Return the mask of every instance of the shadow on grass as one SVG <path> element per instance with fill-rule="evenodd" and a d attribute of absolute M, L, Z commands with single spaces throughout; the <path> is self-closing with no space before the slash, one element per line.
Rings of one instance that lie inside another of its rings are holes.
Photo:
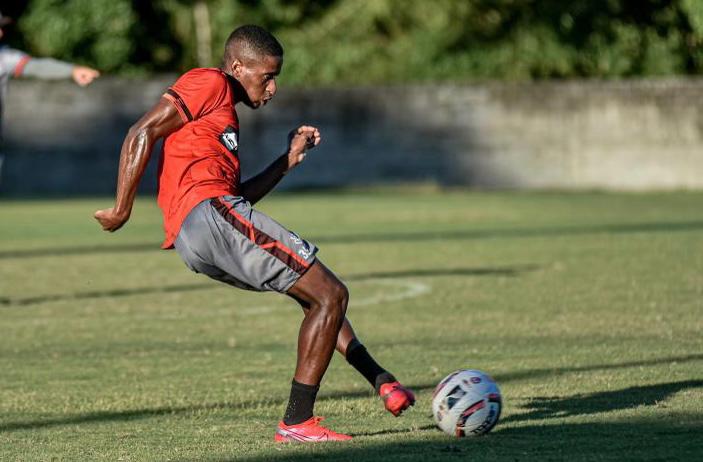
<path fill-rule="evenodd" d="M 531 228 L 488 229 L 429 231 L 406 231 L 394 233 L 355 234 L 334 236 L 311 237 L 310 241 L 321 244 L 330 243 L 351 244 L 355 243 L 445 240 L 465 240 L 491 238 L 522 238 L 543 237 L 576 236 L 594 234 L 620 234 L 664 232 L 677 232 L 703 229 L 703 221 L 690 221 L 686 222 L 666 222 L 623 224 L 603 224 L 587 226 Z"/>
<path fill-rule="evenodd" d="M 523 273 L 534 271 L 541 268 L 537 265 L 528 264 L 524 265 L 516 265 L 508 267 L 465 268 L 424 269 L 401 271 L 395 271 L 379 272 L 351 275 L 340 278 L 344 281 L 364 281 L 378 279 L 389 279 L 411 277 L 433 277 L 456 276 L 497 276 L 516 277 Z"/>
<path fill-rule="evenodd" d="M 501 428 L 500 424 L 491 434 L 482 437 L 458 439 L 422 429 L 409 430 L 406 436 L 394 441 L 385 440 L 319 445 L 291 445 L 272 449 L 266 448 L 264 454 L 256 457 L 244 458 L 233 455 L 210 459 L 222 462 L 238 460 L 251 462 L 276 461 L 302 462 L 307 461 L 405 462 L 452 461 L 496 461 L 553 460 L 564 461 L 609 460 L 613 461 L 634 460 L 699 460 L 703 449 L 703 441 L 700 437 L 703 425 L 699 416 L 684 415 L 660 419 L 639 418 L 613 422 L 567 423 L 544 425 L 529 425 Z"/>
<path fill-rule="evenodd" d="M 612 410 L 631 408 L 643 405 L 650 406 L 664 400 L 674 393 L 689 388 L 703 387 L 703 381 L 686 381 L 637 387 L 588 395 L 577 395 L 566 398 L 538 398 L 527 406 L 532 410 L 527 413 L 507 417 L 502 421 L 510 422 L 578 415 L 585 415 Z M 233 403 L 209 403 L 187 406 L 169 406 L 119 411 L 105 411 L 18 422 L 9 422 L 0 424 L 0 432 L 7 432 L 59 426 L 92 423 L 117 422 L 152 418 L 161 416 L 190 414 L 211 410 L 235 411 L 263 405 L 274 406 L 283 406 L 287 401 L 286 396 L 279 399 L 265 401 Z M 587 368 L 561 369 L 561 373 L 591 370 L 651 366 L 665 363 L 703 360 L 703 355 L 681 356 L 629 363 L 596 365 Z M 370 390 L 353 392 L 343 391 L 321 394 L 317 402 L 345 398 L 360 398 L 373 396 Z M 418 429 L 388 430 L 372 433 L 361 433 L 356 436 L 369 436 L 427 430 L 429 426 Z M 436 384 L 411 384 L 408 386 L 416 391 L 432 390 Z M 496 376 L 498 383 L 519 380 L 524 377 L 510 379 L 506 376 Z"/>
<path fill-rule="evenodd" d="M 44 428 L 48 428 L 67 425 L 113 422 L 122 422 L 152 418 L 169 415 L 184 415 L 211 410 L 232 410 L 245 409 L 253 405 L 251 403 L 209 403 L 190 406 L 169 406 L 119 411 L 102 411 L 64 416 L 55 418 L 47 418 L 33 421 L 11 422 L 0 424 L 0 432 L 6 432 Z"/>
<path fill-rule="evenodd" d="M 30 258 L 60 256 L 82 255 L 137 252 L 156 251 L 161 250 L 161 244 L 156 242 L 149 243 L 118 244 L 106 245 L 94 245 L 72 246 L 52 248 L 22 249 L 14 250 L 0 251 L 0 259 L 25 258 Z"/>
<path fill-rule="evenodd" d="M 356 437 L 364 436 L 366 437 L 386 435 L 397 434 L 404 434 L 412 432 L 418 432 L 432 430 L 436 430 L 437 426 L 433 424 L 431 425 L 426 425 L 421 427 L 413 428 L 401 428 L 387 429 L 378 431 L 366 432 L 358 432 L 350 433 L 351 436 Z"/>
<path fill-rule="evenodd" d="M 600 364 L 581 366 L 554 368 L 528 369 L 527 370 L 504 373 L 491 374 L 498 384 L 533 379 L 547 379 L 566 374 L 582 372 L 589 372 L 607 370 L 654 366 L 665 364 L 703 361 L 703 354 L 692 354 L 686 355 L 653 359 L 610 364 Z M 414 384 L 411 388 L 417 391 L 433 390 L 437 383 L 425 383 L 423 384 Z"/>
<path fill-rule="evenodd" d="M 686 389 L 703 387 L 703 380 L 690 380 L 684 381 L 626 388 L 626 389 L 571 396 L 566 398 L 556 397 L 534 397 L 525 407 L 529 412 L 508 416 L 502 422 L 518 422 L 583 415 L 647 406 L 663 405 L 664 401 L 674 394 Z"/>
<path fill-rule="evenodd" d="M 431 231 L 401 231 L 389 233 L 363 233 L 327 236 L 305 236 L 311 241 L 317 244 L 350 244 L 384 242 L 417 242 L 439 240 L 466 240 L 490 238 L 521 238 L 575 236 L 595 234 L 620 234 L 643 233 L 681 232 L 703 229 L 703 221 L 690 221 L 686 222 L 664 222 L 625 224 L 607 224 L 573 227 L 518 228 L 504 229 L 482 229 Z M 160 242 L 145 243 L 105 245 L 94 245 L 0 251 L 0 259 L 25 258 L 136 252 L 156 251 L 160 250 Z"/>
<path fill-rule="evenodd" d="M 703 361 L 703 354 L 693 354 L 670 357 L 626 362 L 622 363 L 589 365 L 557 368 L 551 368 L 531 369 L 500 374 L 493 374 L 498 383 L 550 377 L 567 373 L 586 372 L 601 370 L 623 369 L 624 368 L 653 366 L 662 364 L 681 363 Z"/>
<path fill-rule="evenodd" d="M 0 307 L 5 306 L 28 306 L 51 302 L 70 300 L 80 300 L 98 298 L 114 298 L 159 293 L 169 293 L 194 291 L 217 287 L 214 283 L 201 283 L 197 284 L 186 284 L 174 286 L 147 287 L 123 289 L 114 289 L 102 291 L 93 291 L 79 292 L 67 294 L 50 294 L 46 295 L 12 299 L 4 297 L 0 297 Z"/>
<path fill-rule="evenodd" d="M 0 297 L 0 306 L 27 306 L 50 302 L 69 300 L 78 300 L 98 298 L 112 298 L 159 293 L 175 293 L 211 289 L 224 286 L 213 281 L 192 284 L 107 290 L 103 291 L 95 291 L 79 292 L 68 294 L 53 294 L 13 299 L 5 297 Z M 537 265 L 517 265 L 519 266 L 505 267 L 434 269 L 380 272 L 352 275 L 341 278 L 348 282 L 414 277 L 475 276 L 500 276 L 515 277 L 522 273 L 539 269 Z"/>

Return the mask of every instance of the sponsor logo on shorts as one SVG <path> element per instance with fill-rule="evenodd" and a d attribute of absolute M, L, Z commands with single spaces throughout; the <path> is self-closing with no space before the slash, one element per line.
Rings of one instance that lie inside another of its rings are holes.
<path fill-rule="evenodd" d="M 300 246 L 297 250 L 298 254 L 305 259 L 310 259 L 312 252 L 307 242 L 300 238 L 295 232 L 290 232 L 290 238 L 293 243 Z"/>
<path fill-rule="evenodd" d="M 300 245 L 304 242 L 303 241 L 296 233 L 292 232 L 290 232 L 290 238 L 295 244 Z"/>

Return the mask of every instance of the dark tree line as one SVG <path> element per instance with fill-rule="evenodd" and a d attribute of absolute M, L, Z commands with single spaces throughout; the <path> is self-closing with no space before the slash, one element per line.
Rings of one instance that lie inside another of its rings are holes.
<path fill-rule="evenodd" d="M 194 66 L 218 66 L 224 40 L 235 25 L 255 22 L 272 30 L 287 48 L 283 80 L 292 84 L 404 82 L 438 80 L 502 79 L 517 80 L 542 78 L 647 76 L 703 73 L 703 0 L 689 0 L 307 0 L 31 0 L 13 2 L 2 10 L 18 18 L 10 42 L 38 55 L 50 55 L 95 66 L 105 71 L 129 75 L 184 70 Z"/>

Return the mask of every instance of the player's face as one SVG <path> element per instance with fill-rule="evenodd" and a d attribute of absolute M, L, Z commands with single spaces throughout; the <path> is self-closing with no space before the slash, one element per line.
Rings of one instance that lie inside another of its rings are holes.
<path fill-rule="evenodd" d="M 234 64 L 233 73 L 234 77 L 238 80 L 246 92 L 248 101 L 243 101 L 248 105 L 253 108 L 261 107 L 271 100 L 277 91 L 276 78 L 280 73 L 282 65 L 282 57 L 266 56 L 255 61 L 253 60 L 245 63 L 239 62 Z"/>

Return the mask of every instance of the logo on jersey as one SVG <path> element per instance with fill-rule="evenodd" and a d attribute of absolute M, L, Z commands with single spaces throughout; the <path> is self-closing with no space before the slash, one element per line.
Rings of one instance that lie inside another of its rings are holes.
<path fill-rule="evenodd" d="M 227 126 L 223 133 L 219 137 L 220 142 L 227 148 L 227 150 L 236 155 L 238 151 L 238 134 L 236 130 L 231 126 Z"/>

